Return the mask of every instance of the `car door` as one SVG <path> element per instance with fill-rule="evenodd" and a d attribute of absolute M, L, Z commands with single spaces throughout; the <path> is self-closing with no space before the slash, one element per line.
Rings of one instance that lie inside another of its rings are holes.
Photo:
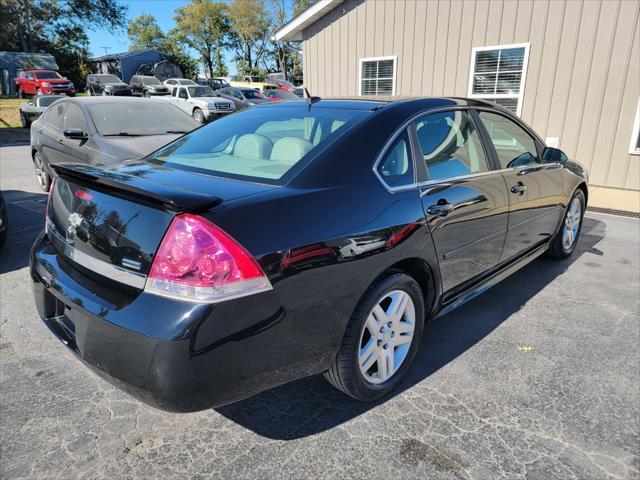
<path fill-rule="evenodd" d="M 561 163 L 544 163 L 541 158 L 542 144 L 516 120 L 497 112 L 480 110 L 478 116 L 492 147 L 495 158 L 506 184 L 509 198 L 509 229 L 502 258 L 504 262 L 547 241 L 555 233 L 563 214 L 564 191 L 562 169 Z"/>
<path fill-rule="evenodd" d="M 36 86 L 35 77 L 33 72 L 26 72 L 25 75 L 25 81 L 24 81 L 22 89 L 25 93 L 33 95 L 36 94 Z"/>
<path fill-rule="evenodd" d="M 490 156 L 482 142 L 481 136 L 473 116 L 468 110 L 458 109 L 428 114 L 414 121 L 414 132 L 418 153 L 417 157 L 424 160 L 418 167 L 425 168 L 428 180 L 419 184 L 425 217 L 430 227 L 438 257 L 445 300 L 473 284 L 499 263 L 507 233 L 508 213 L 508 199 L 503 177 L 494 167 Z"/>
<path fill-rule="evenodd" d="M 58 100 L 45 111 L 43 122 L 38 122 L 38 134 L 36 137 L 36 143 L 35 147 L 41 154 L 44 161 L 50 164 L 64 161 L 63 147 L 64 137 L 62 130 L 63 129 L 64 117 L 68 102 Z"/>
<path fill-rule="evenodd" d="M 86 163 L 88 158 L 88 139 L 80 139 L 63 137 L 61 153 L 61 157 L 67 162 L 79 162 Z M 64 117 L 63 126 L 63 131 L 69 129 L 80 129 L 87 134 L 88 130 L 87 123 L 81 108 L 72 102 L 68 102 Z"/>
<path fill-rule="evenodd" d="M 133 95 L 137 95 L 141 93 L 141 81 L 138 77 L 134 76 L 131 80 L 131 85 L 132 93 Z"/>

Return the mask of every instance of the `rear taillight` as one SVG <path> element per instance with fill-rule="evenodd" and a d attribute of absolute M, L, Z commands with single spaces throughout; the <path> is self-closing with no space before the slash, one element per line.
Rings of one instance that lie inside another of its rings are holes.
<path fill-rule="evenodd" d="M 257 262 L 239 243 L 218 227 L 201 217 L 190 214 L 182 214 L 175 217 L 163 239 L 153 262 L 145 288 L 148 292 L 187 300 L 212 303 L 245 296 L 269 290 L 273 288 Z"/>

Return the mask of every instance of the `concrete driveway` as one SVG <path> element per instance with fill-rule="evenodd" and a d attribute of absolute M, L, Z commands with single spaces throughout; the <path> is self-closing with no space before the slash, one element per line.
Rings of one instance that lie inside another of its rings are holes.
<path fill-rule="evenodd" d="M 235 404 L 195 414 L 168 414 L 143 405 L 95 376 L 84 367 L 35 319 L 27 265 L 28 249 L 43 223 L 44 194 L 39 193 L 26 147 L 1 147 L 0 152 L 0 184 L 9 206 L 11 236 L 0 256 L 0 383 L 0 470 L 2 478 L 183 479 L 347 479 L 496 479 L 611 479 L 640 477 L 640 300 L 640 223 L 636 220 L 588 213 L 577 251 L 569 261 L 541 258 L 471 303 L 427 326 L 422 348 L 408 377 L 396 395 L 375 405 L 359 404 L 333 390 L 321 377 L 305 379 Z"/>

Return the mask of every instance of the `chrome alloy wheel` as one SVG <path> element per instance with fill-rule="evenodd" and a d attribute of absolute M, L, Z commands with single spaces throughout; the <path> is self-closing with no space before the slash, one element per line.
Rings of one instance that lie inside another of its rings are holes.
<path fill-rule="evenodd" d="M 40 155 L 37 152 L 34 157 L 34 164 L 35 174 L 40 187 L 44 190 L 48 189 L 49 183 L 49 176 L 45 168 L 44 163 Z"/>
<path fill-rule="evenodd" d="M 416 313 L 414 304 L 409 294 L 401 290 L 394 290 L 384 295 L 369 314 L 360 336 L 358 360 L 361 373 L 368 382 L 375 384 L 380 384 L 390 379 L 398 370 L 406 358 L 412 344 L 415 328 Z"/>
<path fill-rule="evenodd" d="M 572 246 L 577 236 L 582 216 L 582 206 L 579 198 L 573 198 L 565 219 L 562 237 L 563 241 L 563 246 L 565 250 L 569 250 Z"/>

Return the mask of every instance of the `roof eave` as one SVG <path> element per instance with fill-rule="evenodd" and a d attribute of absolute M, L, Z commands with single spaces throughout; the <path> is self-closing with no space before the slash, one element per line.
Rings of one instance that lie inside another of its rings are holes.
<path fill-rule="evenodd" d="M 273 35 L 272 40 L 277 41 L 283 40 L 286 41 L 303 41 L 302 31 L 323 17 L 337 6 L 346 0 L 319 0 L 285 25 Z"/>

